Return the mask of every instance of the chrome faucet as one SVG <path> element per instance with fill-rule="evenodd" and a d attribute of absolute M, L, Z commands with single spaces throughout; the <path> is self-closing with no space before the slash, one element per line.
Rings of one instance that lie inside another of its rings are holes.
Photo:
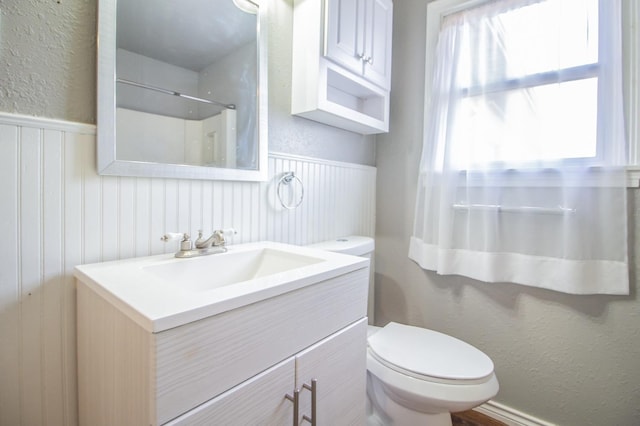
<path fill-rule="evenodd" d="M 224 233 L 233 235 L 237 232 L 232 229 L 227 229 L 225 230 L 216 230 L 208 239 L 203 239 L 201 229 L 199 232 L 199 237 L 193 245 L 189 235 L 186 233 L 168 233 L 162 236 L 161 240 L 166 242 L 178 239 L 181 239 L 180 244 L 180 250 L 174 254 L 176 258 L 188 258 L 226 252 Z"/>

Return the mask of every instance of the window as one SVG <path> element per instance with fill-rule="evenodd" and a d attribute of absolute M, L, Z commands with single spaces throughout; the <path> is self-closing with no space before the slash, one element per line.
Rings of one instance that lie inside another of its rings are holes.
<path fill-rule="evenodd" d="M 620 25 L 610 13 L 607 3 L 596 0 L 509 1 L 436 1 L 428 23 L 428 56 L 434 57 L 436 37 L 457 26 L 456 57 L 448 58 L 456 63 L 449 89 L 460 93 L 447 118 L 454 132 L 449 136 L 448 147 L 440 147 L 440 154 L 462 169 L 492 168 L 500 169 L 556 166 L 559 161 L 565 166 L 578 164 L 595 166 L 625 163 L 626 145 L 617 148 L 608 141 L 625 139 L 623 111 L 616 107 L 616 96 L 622 96 L 620 82 L 610 70 L 620 67 L 620 58 L 612 55 L 609 46 Z M 628 123 L 630 136 L 635 137 L 630 130 L 636 123 Z M 627 46 L 627 50 L 633 51 L 633 46 Z"/>
<path fill-rule="evenodd" d="M 456 112 L 456 127 L 454 160 L 466 157 L 465 163 L 475 167 L 490 164 L 514 165 L 534 161 L 548 161 L 572 159 L 595 159 L 602 156 L 597 147 L 598 75 L 598 0 L 557 0 L 530 4 L 487 17 L 483 26 L 472 25 L 461 42 L 457 79 L 463 94 Z M 489 41 L 494 37 L 502 44 L 498 50 Z M 478 67 L 476 60 L 485 62 Z"/>
<path fill-rule="evenodd" d="M 457 274 L 489 282 L 510 282 L 577 294 L 629 294 L 628 278 L 626 184 L 627 146 L 625 142 L 621 32 L 622 14 L 623 3 L 638 16 L 639 3 L 620 0 L 438 0 L 428 5 L 424 144 L 418 180 L 414 229 L 408 256 L 424 268 L 444 275 Z M 627 115 L 633 119 L 630 131 L 637 125 L 638 96 L 627 96 Z M 637 37 L 631 36 L 627 27 L 626 52 L 637 50 Z M 638 66 L 638 55 L 626 59 L 629 69 Z"/>

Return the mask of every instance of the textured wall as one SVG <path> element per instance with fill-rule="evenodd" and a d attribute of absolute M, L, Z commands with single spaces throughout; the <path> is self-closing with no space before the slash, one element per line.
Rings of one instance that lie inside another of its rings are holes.
<path fill-rule="evenodd" d="M 95 123 L 95 37 L 96 0 L 1 0 L 0 5 L 0 111 L 54 118 L 59 118 L 78 122 Z"/>
<path fill-rule="evenodd" d="M 96 0 L 0 0 L 1 21 L 0 28 L 0 111 L 87 123 L 95 123 L 95 113 Z M 270 151 L 283 152 L 320 158 L 371 165 L 375 164 L 375 137 L 361 135 L 328 126 L 290 115 L 291 67 L 292 0 L 267 0 L 270 13 L 269 37 L 269 134 Z"/>
<path fill-rule="evenodd" d="M 494 360 L 501 388 L 495 400 L 517 410 L 563 426 L 640 425 L 640 303 L 638 296 L 637 266 L 640 262 L 640 239 L 637 234 L 640 217 L 640 191 L 630 190 L 630 229 L 633 271 L 631 296 L 622 297 L 594 296 L 575 296 L 510 284 L 487 284 L 456 276 L 439 276 L 421 269 L 407 257 L 409 240 L 412 230 L 417 175 L 422 143 L 424 72 L 424 46 L 426 2 L 422 0 L 394 1 L 394 42 L 391 133 L 378 137 L 378 195 L 376 243 L 376 277 L 379 323 L 392 320 L 429 327 L 468 341 L 487 353 Z"/>

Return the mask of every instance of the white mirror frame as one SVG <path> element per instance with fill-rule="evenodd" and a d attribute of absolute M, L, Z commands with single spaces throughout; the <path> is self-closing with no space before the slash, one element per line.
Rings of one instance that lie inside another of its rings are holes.
<path fill-rule="evenodd" d="M 257 31 L 258 55 L 257 59 L 258 71 L 258 86 L 257 101 L 258 149 L 257 170 L 208 167 L 177 164 L 169 164 L 135 161 L 125 161 L 116 159 L 116 86 L 116 0 L 100 0 L 98 8 L 98 28 L 97 39 L 98 43 L 97 74 L 97 157 L 98 173 L 102 175 L 196 179 L 250 181 L 266 181 L 268 174 L 268 122 L 267 31 L 267 0 L 259 1 Z"/>

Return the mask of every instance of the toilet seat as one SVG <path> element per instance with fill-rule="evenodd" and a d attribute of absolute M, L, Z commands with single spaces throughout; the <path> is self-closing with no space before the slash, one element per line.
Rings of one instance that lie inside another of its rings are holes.
<path fill-rule="evenodd" d="M 473 346 L 456 338 L 431 330 L 391 322 L 375 333 L 370 335 L 368 339 L 369 352 L 371 356 L 386 367 L 416 379 L 439 383 L 458 385 L 471 384 L 481 384 L 493 377 L 494 364 L 488 356 Z"/>

